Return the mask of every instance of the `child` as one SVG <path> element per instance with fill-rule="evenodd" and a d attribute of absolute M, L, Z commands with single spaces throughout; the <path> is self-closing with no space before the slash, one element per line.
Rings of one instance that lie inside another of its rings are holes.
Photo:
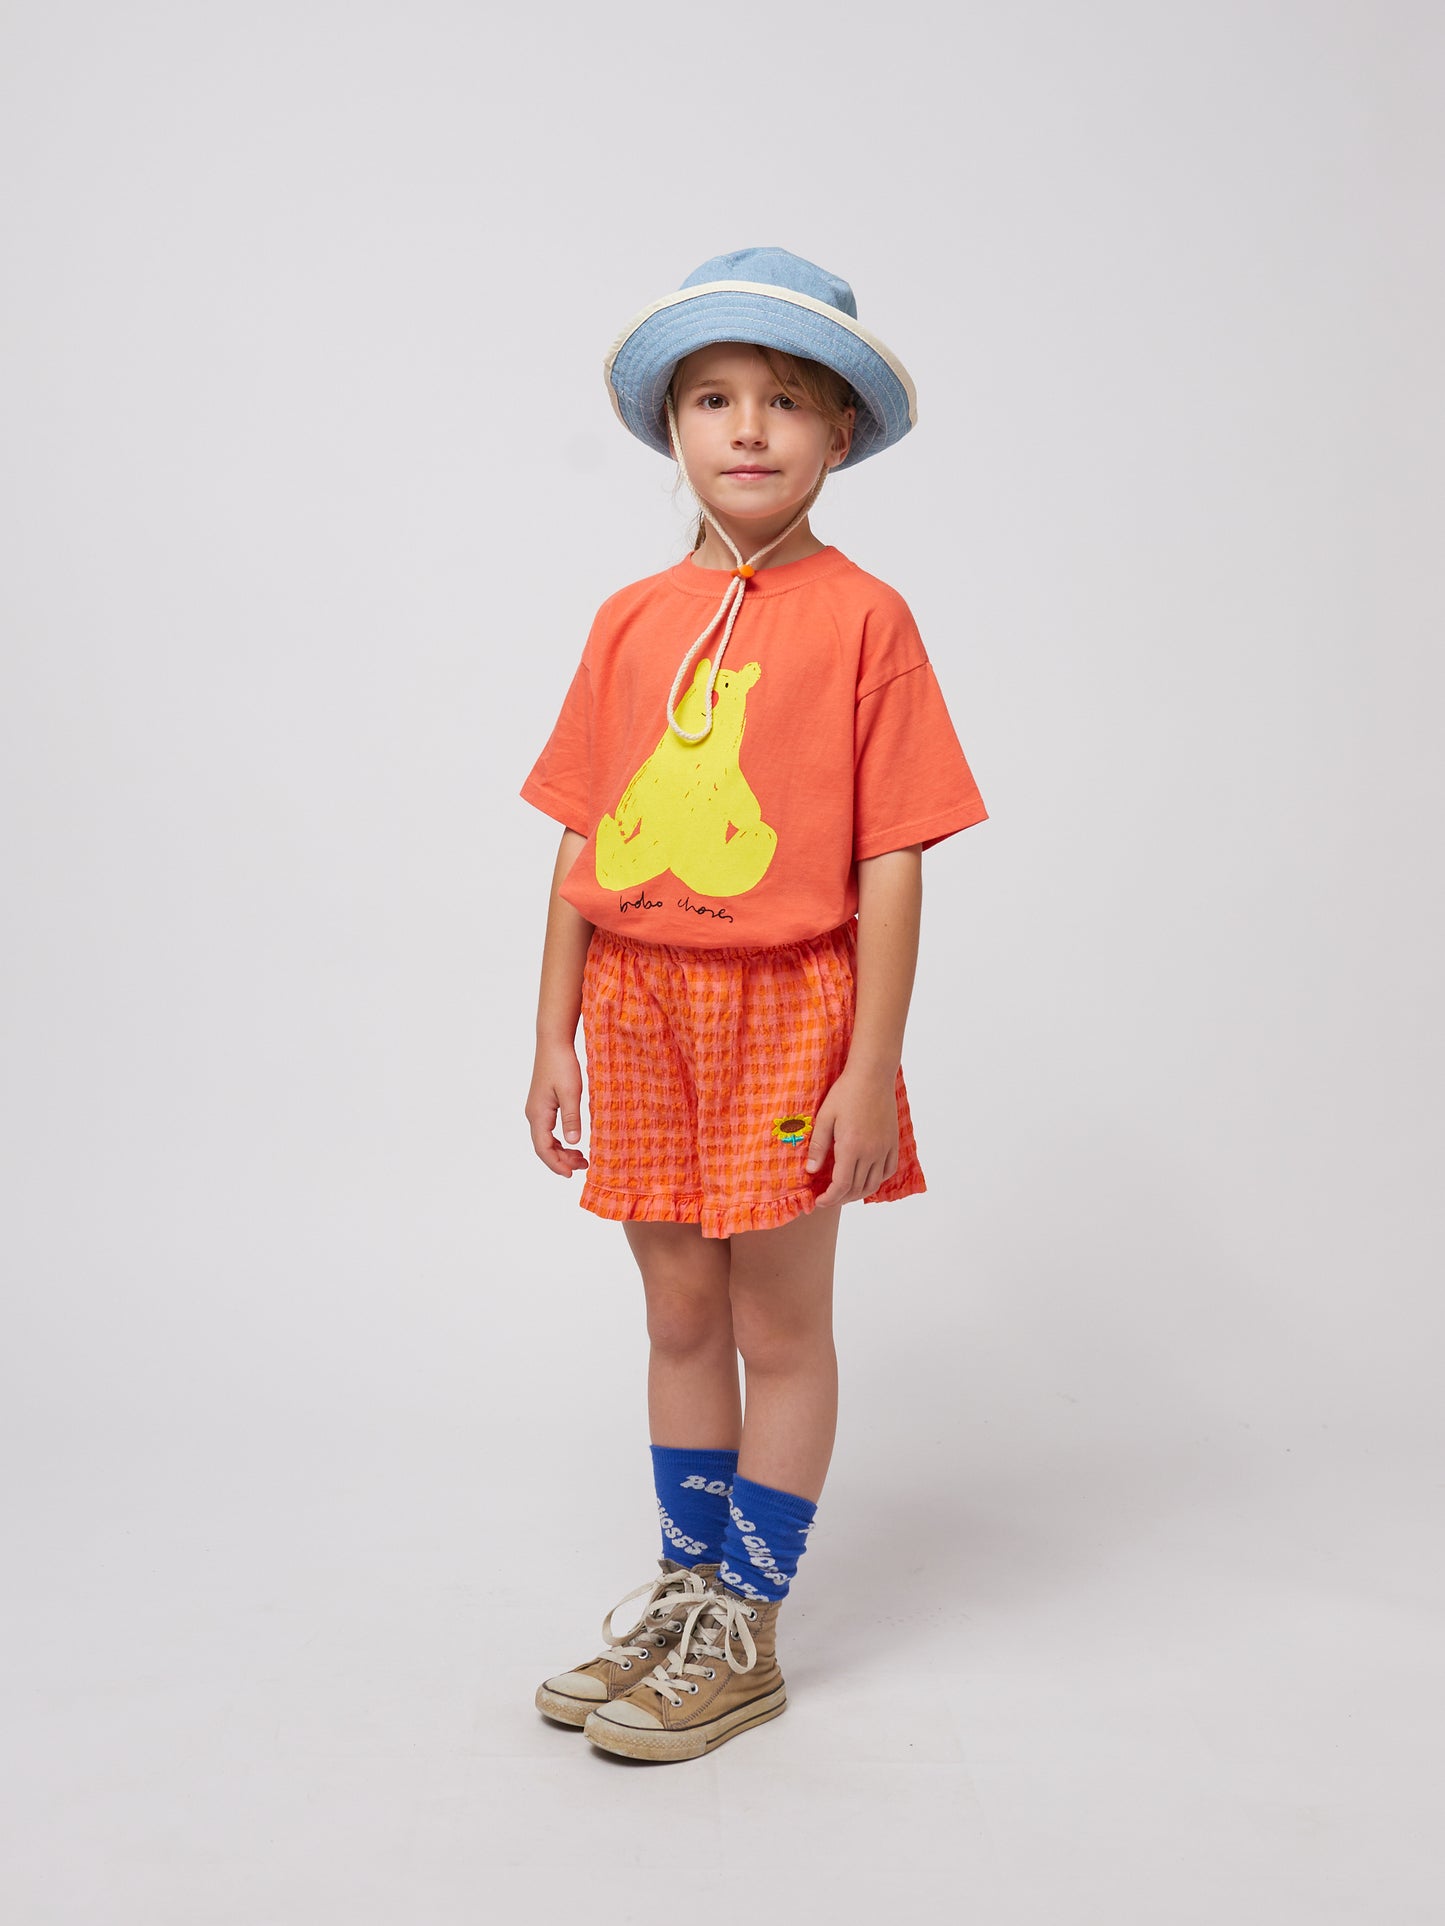
<path fill-rule="evenodd" d="M 540 1686 L 536 1705 L 609 1751 L 656 1762 L 695 1757 L 785 1709 L 775 1624 L 811 1530 L 833 1444 L 838 1394 L 830 1298 L 840 1205 L 923 1191 L 900 1061 L 918 942 L 922 850 L 987 816 L 909 610 L 899 595 L 814 536 L 807 517 L 827 475 L 888 448 L 914 424 L 914 389 L 898 359 L 859 325 L 850 287 L 790 252 L 754 248 L 713 258 L 627 326 L 606 360 L 610 395 L 625 427 L 676 463 L 701 505 L 693 553 L 672 567 L 616 592 L 599 610 L 556 726 L 521 794 L 562 824 L 541 971 L 535 1067 L 526 1109 L 536 1153 L 559 1176 L 586 1170 L 581 1205 L 622 1224 L 644 1284 L 650 1342 L 649 1413 L 663 1552 L 636 1621 L 620 1636 L 607 1615 L 602 1654 Z M 590 1160 L 580 1152 L 579 1014 L 589 1081 Z M 746 1420 L 739 1405 L 738 1353 L 746 1372 Z"/>

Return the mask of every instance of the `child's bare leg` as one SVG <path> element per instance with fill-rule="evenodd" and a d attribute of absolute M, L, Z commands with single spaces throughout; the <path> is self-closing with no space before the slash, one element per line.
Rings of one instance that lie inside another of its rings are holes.
<path fill-rule="evenodd" d="M 704 1239 L 697 1225 L 629 1222 L 623 1226 L 644 1282 L 650 1350 L 648 1389 L 650 1432 L 653 1444 L 682 1448 L 737 1450 L 742 1428 L 741 1401 L 729 1292 L 729 1239 Z"/>
<path fill-rule="evenodd" d="M 730 1290 L 733 1334 L 746 1369 L 746 1409 L 738 1471 L 745 1479 L 817 1502 L 821 1494 L 837 1430 L 838 1378 L 832 1326 L 833 1267 L 840 1212 L 837 1206 L 803 1215 L 776 1229 L 734 1235 L 731 1239 Z"/>

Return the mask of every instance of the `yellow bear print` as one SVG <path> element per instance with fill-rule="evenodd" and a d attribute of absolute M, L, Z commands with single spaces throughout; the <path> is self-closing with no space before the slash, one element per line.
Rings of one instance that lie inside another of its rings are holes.
<path fill-rule="evenodd" d="M 630 781 L 613 814 L 599 820 L 596 839 L 596 875 L 601 887 L 621 891 L 649 881 L 669 870 L 691 890 L 705 895 L 736 896 L 754 888 L 766 873 L 777 846 L 777 832 L 761 820 L 761 807 L 737 761 L 745 725 L 747 695 L 762 674 L 756 661 L 737 670 L 720 672 L 715 684 L 712 729 L 696 744 L 681 740 L 670 727 Z M 701 727 L 710 662 L 703 658 L 676 712 L 679 725 L 691 732 Z"/>

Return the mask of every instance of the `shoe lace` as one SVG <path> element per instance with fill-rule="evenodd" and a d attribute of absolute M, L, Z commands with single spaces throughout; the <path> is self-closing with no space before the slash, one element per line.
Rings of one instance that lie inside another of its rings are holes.
<path fill-rule="evenodd" d="M 653 1633 L 661 1630 L 660 1621 L 673 1619 L 685 1600 L 706 1597 L 708 1588 L 706 1579 L 691 1568 L 680 1568 L 646 1582 L 624 1596 L 605 1616 L 602 1622 L 602 1634 L 606 1643 L 598 1658 L 613 1663 L 638 1658 L 646 1660 L 657 1657 L 655 1649 L 638 1636 L 648 1629 L 648 1620 L 658 1621 Z M 619 1636 L 613 1630 L 614 1617 L 625 1605 L 644 1594 L 648 1595 L 627 1632 Z"/>
<path fill-rule="evenodd" d="M 696 1679 L 716 1677 L 716 1666 L 705 1661 L 725 1661 L 734 1673 L 746 1673 L 756 1664 L 757 1652 L 750 1626 L 757 1616 L 756 1608 L 731 1593 L 709 1591 L 690 1608 L 681 1639 L 665 1659 L 639 1682 L 663 1694 L 675 1708 L 683 1703 L 679 1693 L 694 1693 L 699 1689 Z M 746 1654 L 741 1662 L 732 1654 L 735 1640 Z"/>

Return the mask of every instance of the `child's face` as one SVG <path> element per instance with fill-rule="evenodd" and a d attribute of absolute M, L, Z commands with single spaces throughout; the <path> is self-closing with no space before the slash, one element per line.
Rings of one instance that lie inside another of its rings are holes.
<path fill-rule="evenodd" d="M 852 409 L 847 427 L 834 430 L 808 402 L 782 390 L 759 350 L 745 344 L 722 344 L 699 350 L 679 363 L 674 386 L 674 405 L 685 461 L 694 490 L 718 518 L 766 541 L 773 525 L 785 527 L 809 493 L 824 465 L 834 466 L 846 455 L 851 435 Z"/>

